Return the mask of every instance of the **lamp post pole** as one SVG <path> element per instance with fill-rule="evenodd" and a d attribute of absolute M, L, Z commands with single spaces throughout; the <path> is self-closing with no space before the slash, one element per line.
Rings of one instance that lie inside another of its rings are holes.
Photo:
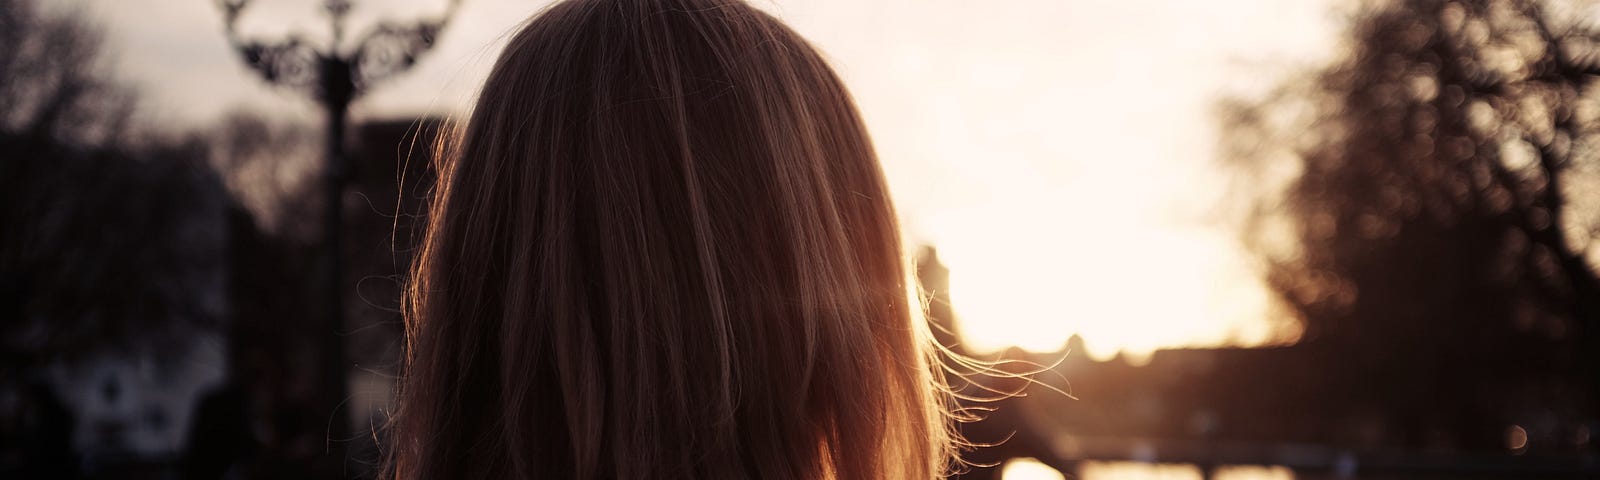
<path fill-rule="evenodd" d="M 322 89 L 322 106 L 325 111 L 326 129 L 324 175 L 324 212 L 323 224 L 325 260 L 323 275 L 327 327 L 316 333 L 323 353 L 322 404 L 329 416 L 328 433 L 330 446 L 351 439 L 349 423 L 339 416 L 338 409 L 348 395 L 348 371 L 350 363 L 345 349 L 345 304 L 344 300 L 342 232 L 343 228 L 343 195 L 351 173 L 351 166 L 344 147 L 349 105 L 355 94 L 348 63 L 336 58 L 324 58 L 319 66 Z"/>

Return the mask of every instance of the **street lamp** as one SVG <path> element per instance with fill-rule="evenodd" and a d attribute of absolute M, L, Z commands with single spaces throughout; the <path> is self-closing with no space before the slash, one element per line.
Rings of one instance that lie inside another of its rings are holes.
<path fill-rule="evenodd" d="M 250 0 L 218 0 L 224 19 L 227 38 L 246 64 L 270 84 L 311 96 L 326 113 L 325 206 L 324 230 L 326 255 L 323 272 L 327 295 L 325 318 L 329 328 L 318 335 L 325 362 L 323 392 L 324 406 L 332 416 L 347 394 L 347 368 L 344 345 L 344 297 L 341 286 L 341 236 L 343 191 L 351 176 L 351 166 L 343 149 L 349 104 L 377 83 L 409 70 L 420 56 L 432 48 L 439 34 L 457 10 L 461 0 L 447 0 L 447 7 L 441 14 L 404 23 L 383 20 L 354 41 L 346 42 L 346 24 L 352 5 L 350 0 L 326 0 L 323 5 L 331 34 L 331 41 L 318 46 L 296 34 L 277 40 L 264 40 L 242 36 L 237 27 L 240 16 L 250 4 Z M 347 422 L 330 421 L 329 439 L 349 439 Z"/>

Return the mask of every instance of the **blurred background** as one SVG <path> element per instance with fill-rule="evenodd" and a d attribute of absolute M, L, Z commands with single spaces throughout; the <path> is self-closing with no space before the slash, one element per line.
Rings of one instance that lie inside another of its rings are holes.
<path fill-rule="evenodd" d="M 1021 391 L 1026 395 L 977 405 L 994 411 L 961 429 L 975 443 L 964 478 L 1205 479 L 1600 478 L 1600 263 L 1591 247 L 1600 225 L 1600 10 L 1587 1 L 1067 0 L 755 0 L 823 49 L 855 94 L 885 164 L 940 340 L 973 357 L 1039 363 L 1034 384 L 997 374 L 970 377 L 968 392 Z M 0 0 L 0 478 L 371 478 L 403 342 L 398 297 L 431 179 L 432 142 L 441 125 L 462 115 L 510 32 L 549 2 L 538 0 Z"/>

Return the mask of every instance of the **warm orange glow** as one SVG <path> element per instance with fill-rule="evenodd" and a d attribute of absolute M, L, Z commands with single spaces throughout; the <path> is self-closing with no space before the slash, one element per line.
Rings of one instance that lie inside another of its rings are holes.
<path fill-rule="evenodd" d="M 991 351 L 1013 345 L 1032 351 L 1057 351 L 1073 334 L 1083 336 L 1090 356 L 1104 360 L 1120 351 L 1137 363 L 1158 348 L 1179 346 L 1260 345 L 1284 337 L 1283 322 L 1273 322 L 1269 310 L 1270 298 L 1248 257 L 1226 231 L 1158 221 L 1162 215 L 1131 215 L 1125 210 L 1098 207 L 1121 186 L 1112 184 L 1047 195 L 1007 199 L 941 217 L 933 229 L 941 258 L 950 270 L 950 293 L 965 344 L 976 351 Z"/>
<path fill-rule="evenodd" d="M 1283 74 L 1331 58 L 1342 30 L 1325 1 L 1217 0 L 1203 2 L 1044 0 L 986 2 L 980 13 L 959 0 L 779 1 L 753 2 L 788 22 L 825 52 L 857 99 L 913 238 L 937 245 L 952 270 L 952 291 L 970 345 L 986 351 L 1013 344 L 1034 350 L 1056 350 L 1072 333 L 1082 333 L 1093 356 L 1106 357 L 1121 349 L 1136 355 L 1178 345 L 1258 344 L 1274 337 L 1260 282 L 1224 227 L 1204 222 L 1226 185 L 1215 176 L 1216 102 L 1226 96 L 1262 94 L 1281 82 Z M 130 79 L 149 86 L 150 100 L 192 126 L 205 126 L 231 109 L 246 108 L 311 122 L 306 104 L 267 96 L 212 29 L 173 29 L 170 22 L 144 22 L 154 16 L 199 25 L 215 22 L 215 9 L 195 8 L 187 2 L 82 2 L 106 22 L 109 43 L 130 46 L 117 56 Z M 356 118 L 408 118 L 423 113 L 462 112 L 517 24 L 550 1 L 473 0 L 464 5 L 426 62 L 356 104 Z M 301 2 L 265 2 L 240 28 L 270 37 L 307 21 L 317 10 Z M 409 15 L 437 12 L 444 0 L 364 2 L 351 13 L 355 26 L 370 25 L 391 10 Z"/>

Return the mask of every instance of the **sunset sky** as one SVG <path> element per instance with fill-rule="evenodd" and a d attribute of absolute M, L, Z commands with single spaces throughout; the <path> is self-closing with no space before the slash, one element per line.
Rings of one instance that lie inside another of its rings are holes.
<path fill-rule="evenodd" d="M 912 240 L 936 245 L 951 271 L 951 291 L 969 345 L 984 350 L 1014 344 L 1037 350 L 1056 350 L 1074 332 L 1084 335 L 1091 356 L 1102 359 L 1124 348 L 1136 357 L 1164 346 L 1260 343 L 1282 333 L 1267 311 L 1269 299 L 1249 255 L 1240 249 L 1234 230 L 1214 213 L 1226 185 L 1215 163 L 1217 124 L 1213 107 L 1222 96 L 1260 93 L 1289 71 L 1326 62 L 1335 53 L 1340 18 L 1326 0 L 968 0 L 756 0 L 757 4 L 787 21 L 828 55 L 853 91 L 869 125 Z M 242 67 L 224 42 L 218 9 L 208 0 L 75 0 L 107 27 L 114 69 L 145 92 L 147 120 L 201 127 L 231 110 L 250 109 L 315 122 L 317 113 L 312 103 L 264 86 Z M 521 0 L 467 0 L 433 52 L 410 74 L 381 86 L 355 106 L 357 119 L 402 118 L 463 110 L 512 28 L 548 2 Z M 245 34 L 272 37 L 291 31 L 325 37 L 318 0 L 260 0 L 242 18 Z M 445 0 L 356 0 L 352 30 L 358 33 L 382 16 L 399 20 L 443 11 Z"/>

